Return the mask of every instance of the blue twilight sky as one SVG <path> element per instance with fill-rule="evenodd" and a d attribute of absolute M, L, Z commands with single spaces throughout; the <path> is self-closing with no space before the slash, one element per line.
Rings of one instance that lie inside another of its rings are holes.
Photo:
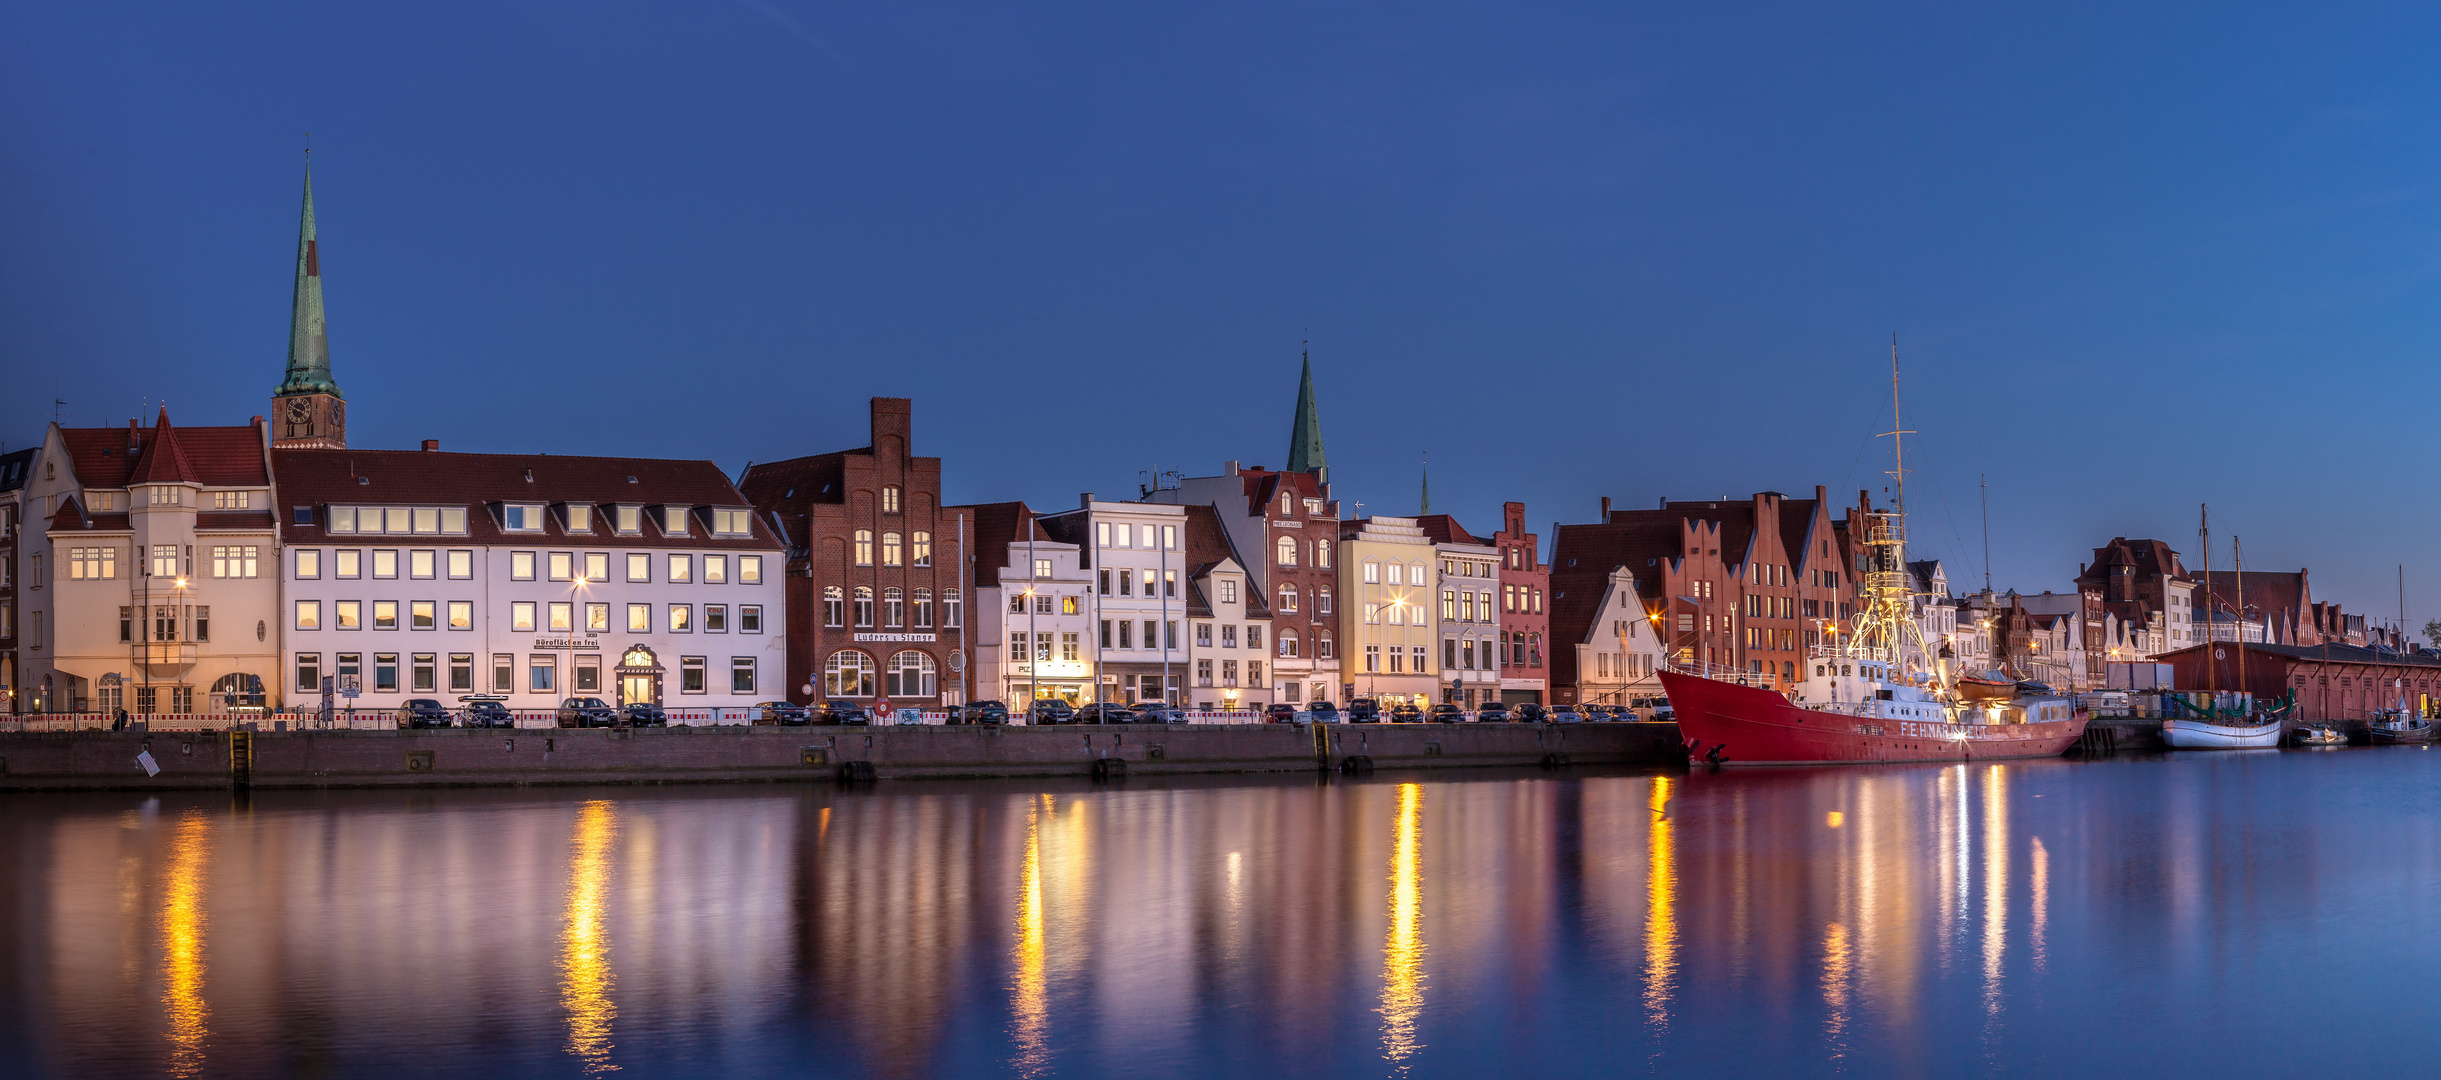
<path fill-rule="evenodd" d="M 2002 587 L 2060 588 L 2110 535 L 2162 535 L 2194 559 L 2196 504 L 2208 500 L 2258 568 L 2314 567 L 2317 594 L 2375 614 L 2394 611 L 2394 566 L 2407 564 L 2411 622 L 2441 614 L 2428 414 L 2435 399 L 2441 10 L 2430 5 L 1754 4 L 827 5 L 791 0 L 192 5 L 89 1 L 0 6 L 0 439 L 36 440 L 58 397 L 70 423 L 120 423 L 166 398 L 185 424 L 237 422 L 263 410 L 285 356 L 303 132 L 312 134 L 332 353 L 357 445 L 710 457 L 726 466 L 863 444 L 868 395 L 916 397 L 919 452 L 943 457 L 950 498 L 1068 505 L 1078 491 L 1133 493 L 1141 470 L 1282 463 L 1302 339 L 1310 334 L 1334 480 L 1366 512 L 1413 513 L 1420 455 L 1431 453 L 1434 506 L 1488 532 L 1504 499 L 1525 499 L 1537 528 L 1659 498 L 1879 486 L 1890 333 L 1902 337 L 1921 545 L 1980 583 L 1977 474 L 1989 474 L 1993 566 Z"/>

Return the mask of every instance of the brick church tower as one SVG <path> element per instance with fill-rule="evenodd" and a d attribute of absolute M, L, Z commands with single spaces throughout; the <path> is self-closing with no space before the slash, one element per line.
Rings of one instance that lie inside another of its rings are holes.
<path fill-rule="evenodd" d="M 292 325 L 286 376 L 274 393 L 271 417 L 275 447 L 345 449 L 345 402 L 331 375 L 326 332 L 309 164 L 306 175 L 293 301 Z"/>

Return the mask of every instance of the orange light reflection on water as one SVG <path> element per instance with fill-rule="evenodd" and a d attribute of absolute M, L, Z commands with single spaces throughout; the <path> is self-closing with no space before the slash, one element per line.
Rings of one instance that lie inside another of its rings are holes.
<path fill-rule="evenodd" d="M 166 873 L 166 890 L 159 924 L 163 943 L 163 992 L 171 1050 L 168 1069 L 172 1076 L 189 1077 L 201 1074 L 208 1032 L 209 1008 L 202 989 L 206 972 L 205 935 L 209 920 L 204 906 L 206 879 L 213 852 L 212 824 L 201 810 L 186 812 L 173 834 L 171 861 Z"/>
<path fill-rule="evenodd" d="M 1648 797 L 1647 908 L 1645 924 L 1645 982 L 1644 999 L 1649 1023 L 1657 1032 L 1667 1027 L 1676 965 L 1678 929 L 1675 908 L 1675 891 L 1678 883 L 1674 857 L 1674 827 L 1667 813 L 1674 782 L 1667 776 L 1653 776 Z"/>
<path fill-rule="evenodd" d="M 1050 1063 L 1046 1037 L 1049 1023 L 1046 984 L 1046 935 L 1042 871 L 1042 818 L 1053 811 L 1052 795 L 1045 795 L 1029 807 L 1025 846 L 1022 859 L 1018 911 L 1019 932 L 1015 956 L 1016 982 L 1013 993 L 1013 1008 L 1018 1055 L 1012 1065 L 1019 1075 L 1029 1077 L 1040 1075 Z"/>
<path fill-rule="evenodd" d="M 610 963 L 604 917 L 612 848 L 618 836 L 618 823 L 611 802 L 600 800 L 585 803 L 577 818 L 561 942 L 562 1006 L 567 1015 L 567 1052 L 582 1061 L 587 1075 L 618 1070 L 610 1060 L 616 1005 L 611 996 L 616 980 Z"/>
<path fill-rule="evenodd" d="M 1404 1063 L 1421 1049 L 1415 1032 L 1423 1003 L 1423 956 L 1425 948 L 1421 933 L 1420 815 L 1423 796 L 1421 785 L 1406 782 L 1398 787 L 1389 904 L 1390 927 L 1385 945 L 1381 1012 L 1385 1058 L 1404 1069 Z"/>

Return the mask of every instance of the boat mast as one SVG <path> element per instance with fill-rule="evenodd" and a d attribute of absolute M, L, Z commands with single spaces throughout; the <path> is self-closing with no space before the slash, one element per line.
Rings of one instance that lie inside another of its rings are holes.
<path fill-rule="evenodd" d="M 2209 539 L 2208 504 L 2200 504 L 2199 530 L 2204 554 L 2204 571 L 2206 598 L 2205 611 L 2208 649 L 2204 657 L 2207 665 L 2206 692 L 2217 689 L 2217 674 L 2214 659 L 2218 652 L 2217 631 L 2217 609 L 2214 602 L 2210 561 L 2211 545 Z"/>
<path fill-rule="evenodd" d="M 2247 674 L 2244 665 L 2244 641 L 2246 604 L 2243 591 L 2242 538 L 2233 535 L 2234 588 L 2237 595 L 2236 662 L 2233 666 L 2233 677 L 2239 693 L 2245 693 L 2247 686 Z"/>
<path fill-rule="evenodd" d="M 1904 434 L 1914 433 L 1903 427 L 1897 335 L 1893 333 L 1891 360 L 1893 419 L 1894 461 L 1890 502 L 1885 509 L 1868 512 L 1864 542 L 1869 553 L 1864 583 L 1867 602 L 1857 616 L 1854 642 L 1859 655 L 1883 660 L 1897 668 L 1905 667 L 1905 648 L 1912 635 L 1922 652 L 1921 631 L 1914 624 L 1910 601 L 1913 592 L 1906 561 L 1904 523 Z"/>

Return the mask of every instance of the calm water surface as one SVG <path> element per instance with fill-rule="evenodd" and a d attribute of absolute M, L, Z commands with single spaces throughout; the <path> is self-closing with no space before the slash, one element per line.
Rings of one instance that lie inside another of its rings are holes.
<path fill-rule="evenodd" d="M 2441 1045 L 2428 1020 L 2441 975 L 2433 912 L 2441 885 L 2441 753 L 2405 748 L 1963 766 L 1705 773 L 1433 774 L 1320 784 L 1310 779 L 777 788 L 189 796 L 0 797 L 0 1073 L 30 1076 L 898 1076 L 2132 1075 L 2182 1077 L 2430 1074 Z"/>

